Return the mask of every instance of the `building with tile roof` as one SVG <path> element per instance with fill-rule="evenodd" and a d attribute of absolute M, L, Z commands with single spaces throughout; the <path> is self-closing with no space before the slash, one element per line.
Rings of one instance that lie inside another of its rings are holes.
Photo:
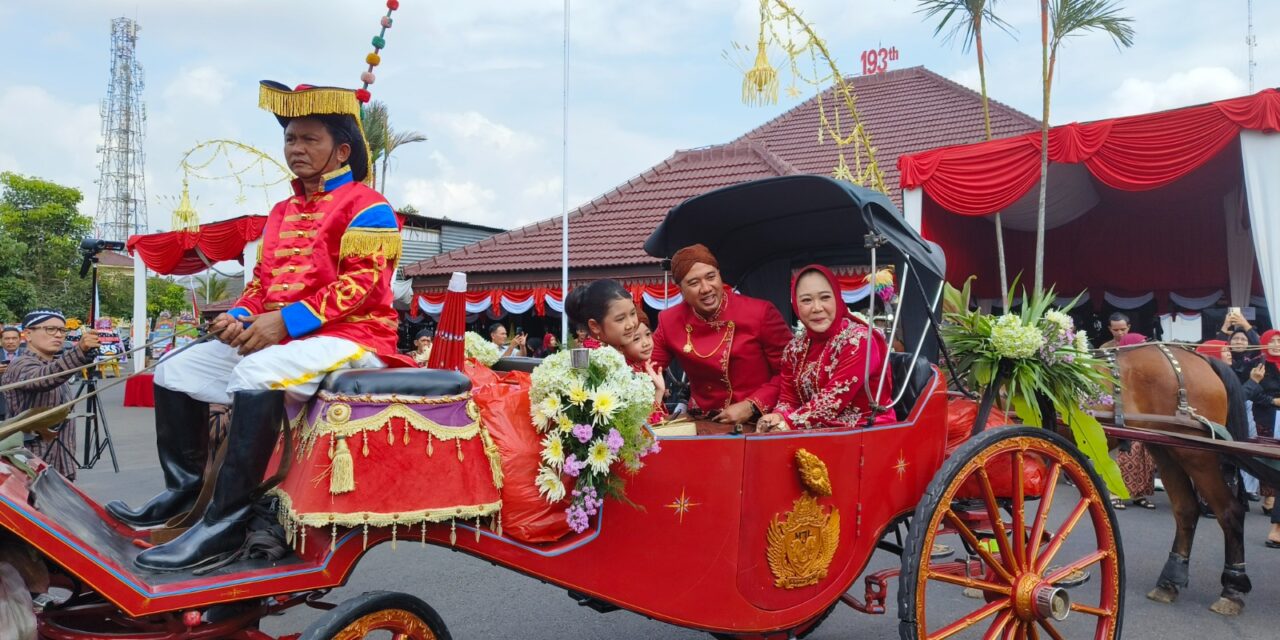
<path fill-rule="evenodd" d="M 676 151 L 671 157 L 570 213 L 570 286 L 602 277 L 614 278 L 630 286 L 661 284 L 664 278 L 658 261 L 644 253 L 641 245 L 675 204 L 717 188 L 745 181 L 795 173 L 830 174 L 838 161 L 838 150 L 833 142 L 820 143 L 818 96 L 814 97 L 732 141 L 706 148 Z M 921 66 L 853 78 L 859 113 L 875 147 L 879 167 L 898 202 L 898 156 L 943 146 L 976 142 L 984 138 L 980 95 Z M 547 288 L 558 299 L 561 263 L 561 216 L 555 216 L 407 266 L 403 272 L 414 279 L 414 291 L 439 295 L 453 271 L 466 271 L 472 292 Z M 1038 120 L 1000 103 L 990 101 L 992 129 L 997 138 L 1038 130 Z M 831 105 L 832 89 L 822 97 Z"/>

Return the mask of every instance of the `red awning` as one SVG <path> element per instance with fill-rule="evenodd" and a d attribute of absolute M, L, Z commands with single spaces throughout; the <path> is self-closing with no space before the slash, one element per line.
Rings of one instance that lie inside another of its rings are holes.
<path fill-rule="evenodd" d="M 1170 111 L 1085 123 L 1074 123 L 1052 128 L 1049 135 L 1049 158 L 1052 163 L 1083 164 L 1097 181 L 1116 190 L 1143 191 L 1163 187 L 1194 171 L 1236 140 L 1242 128 L 1270 132 L 1280 131 L 1280 91 L 1268 89 L 1253 95 Z M 977 144 L 941 148 L 898 158 L 902 189 L 923 188 L 926 195 L 947 210 L 962 215 L 987 215 L 1008 207 L 1039 183 L 1041 136 L 1039 132 Z"/>
<path fill-rule="evenodd" d="M 1045 282 L 1067 296 L 1089 290 L 1094 304 L 1102 304 L 1103 292 L 1119 295 L 1155 294 L 1161 308 L 1168 307 L 1169 293 L 1195 297 L 1228 288 L 1229 226 L 1248 228 L 1248 212 L 1231 213 L 1223 202 L 1243 191 L 1239 134 L 1245 130 L 1280 132 L 1280 91 L 1268 89 L 1253 95 L 1169 111 L 1052 128 L 1049 137 L 1050 166 L 1046 230 Z M 994 231 L 987 215 L 1002 211 L 1010 277 L 1021 274 L 1025 282 L 1034 272 L 1034 234 L 1040 172 L 1040 133 L 1034 133 L 989 142 L 941 148 L 899 158 L 902 189 L 922 189 L 921 234 L 944 247 L 948 258 L 948 279 L 957 282 L 976 274 L 975 294 L 990 298 L 1000 295 Z M 1253 290 L 1260 291 L 1255 274 Z"/>
<path fill-rule="evenodd" d="M 177 231 L 131 236 L 126 243 L 129 253 L 139 252 L 146 266 L 161 275 L 188 275 L 202 272 L 214 263 L 231 260 L 241 261 L 245 245 L 260 238 L 267 220 L 266 216 L 253 215 L 234 218 L 202 225 L 195 231 Z"/>

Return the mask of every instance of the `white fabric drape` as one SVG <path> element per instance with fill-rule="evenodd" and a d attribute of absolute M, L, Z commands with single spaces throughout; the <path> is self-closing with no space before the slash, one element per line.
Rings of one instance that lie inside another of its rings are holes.
<path fill-rule="evenodd" d="M 1099 195 L 1094 187 L 1092 178 L 1084 164 L 1069 164 L 1051 163 L 1049 167 L 1049 189 L 1046 195 L 1045 229 L 1053 229 L 1071 222 L 1096 207 L 1099 201 Z M 1023 196 L 1002 211 L 1002 224 L 1007 230 L 1032 231 L 1036 230 L 1039 204 L 1039 188 L 1038 180 L 1036 185 Z M 994 223 L 994 215 L 985 217 Z"/>
<path fill-rule="evenodd" d="M 1107 292 L 1104 296 L 1105 301 L 1112 306 L 1120 309 L 1129 310 L 1136 309 L 1150 303 L 1154 298 L 1154 293 L 1150 292 L 1145 294 L 1133 297 L 1124 297 Z"/>
<path fill-rule="evenodd" d="M 912 189 L 906 189 L 902 191 L 902 197 L 904 217 L 909 226 L 919 232 L 921 228 L 922 218 L 922 189 L 917 187 Z"/>
<path fill-rule="evenodd" d="M 1248 300 L 1252 287 L 1252 278 L 1254 270 L 1254 249 L 1247 214 L 1243 185 L 1226 194 L 1223 199 L 1224 220 L 1226 232 L 1230 302 L 1231 306 L 1243 307 L 1248 306 Z"/>
<path fill-rule="evenodd" d="M 1080 306 L 1088 302 L 1090 298 L 1090 295 L 1088 291 L 1082 292 L 1077 300 L 1075 305 L 1068 307 L 1075 298 L 1070 296 L 1060 296 L 1055 298 L 1054 306 L 1066 311 Z"/>
<path fill-rule="evenodd" d="M 554 311 L 558 314 L 562 314 L 564 311 L 563 301 L 559 299 L 553 298 L 550 294 L 546 294 L 544 300 L 547 308 Z"/>
<path fill-rule="evenodd" d="M 1218 290 L 1209 295 L 1198 297 L 1183 296 L 1174 292 L 1169 292 L 1170 300 L 1180 308 L 1197 311 L 1210 307 L 1215 305 L 1222 296 L 1222 290 Z M 1253 253 L 1250 249 L 1250 257 Z M 1243 304 L 1235 306 L 1247 306 Z"/>
<path fill-rule="evenodd" d="M 872 291 L 874 285 L 869 284 L 857 289 L 846 290 L 842 290 L 842 299 L 845 304 L 853 304 L 859 302 L 867 297 Z"/>
<path fill-rule="evenodd" d="M 1277 289 L 1280 284 L 1280 227 L 1280 184 L 1277 180 L 1277 169 L 1280 165 L 1280 135 L 1247 130 L 1240 133 L 1244 180 L 1255 253 L 1268 308 L 1271 318 L 1280 318 L 1280 294 Z"/>
<path fill-rule="evenodd" d="M 683 302 L 682 295 L 678 293 L 667 297 L 664 303 L 664 298 L 656 296 L 652 296 L 646 292 L 641 294 L 645 304 L 650 307 L 660 311 L 677 306 Z"/>
<path fill-rule="evenodd" d="M 1173 341 L 1189 343 L 1197 343 L 1201 341 L 1203 333 L 1202 315 L 1198 313 L 1186 313 L 1181 312 L 1172 314 L 1163 314 L 1158 317 L 1163 331 L 1163 339 L 1167 341 Z"/>

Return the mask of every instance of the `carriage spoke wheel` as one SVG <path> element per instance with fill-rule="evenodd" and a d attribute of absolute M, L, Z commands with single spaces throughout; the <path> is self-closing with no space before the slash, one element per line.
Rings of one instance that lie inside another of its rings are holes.
<path fill-rule="evenodd" d="M 902 637 L 917 640 L 968 638 L 1023 640 L 1079 638 L 1111 640 L 1120 636 L 1123 600 L 1123 559 L 1114 514 L 1101 483 L 1077 449 L 1060 436 L 1038 428 L 1007 427 L 986 431 L 957 450 L 938 473 L 916 511 L 912 532 L 904 555 L 899 598 Z M 928 551 L 941 542 L 957 549 L 957 558 L 933 559 Z M 1090 579 L 1075 587 L 1083 575 Z"/>
<path fill-rule="evenodd" d="M 381 640 L 450 640 L 449 633 L 436 612 L 420 599 L 407 594 L 392 592 L 369 592 L 346 601 L 327 613 L 314 623 L 300 636 L 299 640 L 362 640 L 366 638 Z"/>

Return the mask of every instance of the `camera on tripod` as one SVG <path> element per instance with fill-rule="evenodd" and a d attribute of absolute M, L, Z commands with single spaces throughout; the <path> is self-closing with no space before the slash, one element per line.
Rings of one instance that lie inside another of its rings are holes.
<path fill-rule="evenodd" d="M 121 251 L 126 248 L 124 242 L 89 237 L 85 237 L 80 244 L 80 248 L 83 258 L 80 270 L 80 277 L 83 278 L 87 276 L 92 265 L 97 262 L 97 254 L 103 251 L 109 250 L 114 251 Z"/>

